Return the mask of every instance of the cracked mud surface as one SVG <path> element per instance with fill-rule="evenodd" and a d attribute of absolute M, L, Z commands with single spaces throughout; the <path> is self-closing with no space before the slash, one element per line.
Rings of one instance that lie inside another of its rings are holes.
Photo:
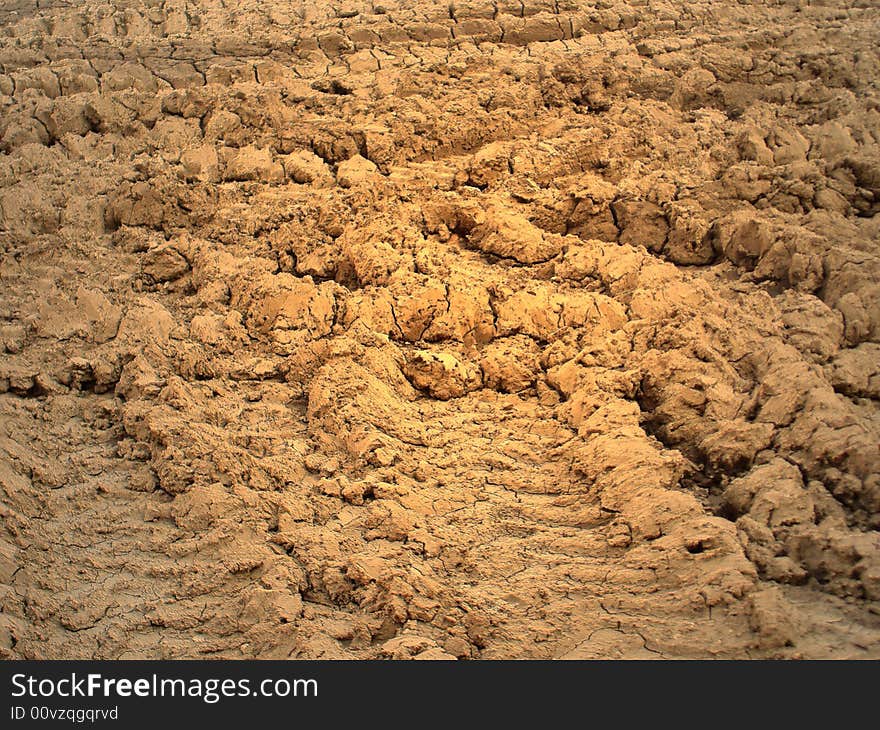
<path fill-rule="evenodd" d="M 206 0 L 6 0 L 0 13 L 0 654 L 9 658 L 421 658 L 880 657 L 880 110 L 879 3 L 506 0 L 422 4 Z"/>

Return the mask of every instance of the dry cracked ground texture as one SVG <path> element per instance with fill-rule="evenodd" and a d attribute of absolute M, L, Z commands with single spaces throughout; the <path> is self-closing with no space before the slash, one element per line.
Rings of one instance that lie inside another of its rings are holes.
<path fill-rule="evenodd" d="M 441 3 L 220 0 L 5 0 L 0 11 L 0 609 L 0 653 L 9 658 L 261 657 L 339 658 L 880 657 L 880 74 L 878 1 L 713 2 L 510 0 Z"/>

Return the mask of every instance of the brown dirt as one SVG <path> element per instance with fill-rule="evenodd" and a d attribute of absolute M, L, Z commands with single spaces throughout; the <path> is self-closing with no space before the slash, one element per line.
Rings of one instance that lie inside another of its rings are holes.
<path fill-rule="evenodd" d="M 0 11 L 0 406 L 0 654 L 12 658 L 261 657 L 339 658 L 880 657 L 880 56 L 880 4 L 871 1 L 770 3 L 548 0 L 350 3 L 237 0 L 5 0 Z"/>

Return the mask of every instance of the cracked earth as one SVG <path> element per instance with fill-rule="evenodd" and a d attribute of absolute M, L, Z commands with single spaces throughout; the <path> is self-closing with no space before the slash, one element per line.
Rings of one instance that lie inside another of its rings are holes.
<path fill-rule="evenodd" d="M 880 658 L 880 55 L 880 5 L 872 0 L 741 2 L 510 0 L 441 3 L 220 0 L 4 0 L 0 15 L 0 655 L 7 658 Z"/>

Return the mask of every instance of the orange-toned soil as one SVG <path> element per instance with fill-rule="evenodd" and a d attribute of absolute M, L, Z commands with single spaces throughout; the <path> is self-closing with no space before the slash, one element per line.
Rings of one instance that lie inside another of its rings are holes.
<path fill-rule="evenodd" d="M 377 3 L 274 0 L 3 0 L 0 23 L 0 655 L 11 658 L 419 658 L 880 657 L 880 4 L 873 2 L 705 2 L 530 0 Z"/>

